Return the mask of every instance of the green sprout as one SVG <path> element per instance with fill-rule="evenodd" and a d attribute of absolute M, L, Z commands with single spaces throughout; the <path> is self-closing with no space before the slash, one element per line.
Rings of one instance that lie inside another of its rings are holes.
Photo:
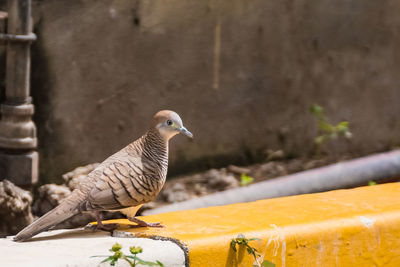
<path fill-rule="evenodd" d="M 237 250 L 236 246 L 243 246 L 245 247 L 248 254 L 253 256 L 256 263 L 252 266 L 255 267 L 275 267 L 275 264 L 267 260 L 262 261 L 260 264 L 259 259 L 261 255 L 257 250 L 257 249 L 249 245 L 249 241 L 261 240 L 257 238 L 246 238 L 243 234 L 239 234 L 237 237 L 232 239 L 230 245 L 231 249 L 235 252 L 237 252 Z"/>
<path fill-rule="evenodd" d="M 109 251 L 114 253 L 113 255 L 109 256 L 91 256 L 94 257 L 105 257 L 107 258 L 100 262 L 102 263 L 110 261 L 109 262 L 110 266 L 115 266 L 115 265 L 119 259 L 125 260 L 129 263 L 131 267 L 136 267 L 138 263 L 139 264 L 146 266 L 157 266 L 164 267 L 164 266 L 161 262 L 157 260 L 156 262 L 145 261 L 136 256 L 144 251 L 141 247 L 130 246 L 129 250 L 132 255 L 126 255 L 121 251 L 122 247 L 122 245 L 115 243 Z"/>
<path fill-rule="evenodd" d="M 314 139 L 314 143 L 316 146 L 316 155 L 320 154 L 321 147 L 328 141 L 337 139 L 341 137 L 343 138 L 350 139 L 352 136 L 349 126 L 349 122 L 345 121 L 340 122 L 336 125 L 330 124 L 324 113 L 323 107 L 316 104 L 313 104 L 310 109 L 310 111 L 315 117 L 317 121 L 318 127 L 318 135 Z"/>
<path fill-rule="evenodd" d="M 369 186 L 373 186 L 378 184 L 374 181 L 369 181 L 368 184 Z"/>
<path fill-rule="evenodd" d="M 240 186 L 246 186 L 253 183 L 254 182 L 254 178 L 243 173 L 242 172 L 241 177 Z"/>

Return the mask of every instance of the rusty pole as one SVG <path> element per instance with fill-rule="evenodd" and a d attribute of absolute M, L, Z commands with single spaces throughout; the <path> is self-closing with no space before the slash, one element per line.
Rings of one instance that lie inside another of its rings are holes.
<path fill-rule="evenodd" d="M 31 42 L 37 38 L 32 32 L 31 7 L 31 0 L 13 0 L 9 2 L 8 13 L 7 34 L 0 34 L 0 39 L 6 42 L 7 46 L 6 51 L 6 81 L 5 100 L 0 106 L 1 117 L 0 124 L 0 180 L 4 179 L 8 179 L 20 186 L 28 187 L 38 181 L 38 154 L 35 150 L 37 146 L 36 127 L 32 119 L 34 108 L 30 94 L 30 48 Z"/>

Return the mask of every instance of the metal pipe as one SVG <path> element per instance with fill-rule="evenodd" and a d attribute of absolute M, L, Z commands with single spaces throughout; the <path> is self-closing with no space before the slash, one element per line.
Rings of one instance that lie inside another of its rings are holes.
<path fill-rule="evenodd" d="M 377 154 L 331 165 L 315 169 L 281 177 L 239 188 L 213 194 L 206 196 L 145 211 L 141 214 L 147 215 L 182 210 L 224 205 L 250 201 L 294 195 L 311 193 L 327 191 L 336 189 L 349 188 L 357 186 L 364 185 L 370 181 L 379 181 L 400 177 L 400 150 L 390 152 Z"/>
<path fill-rule="evenodd" d="M 31 5 L 31 0 L 13 0 L 8 2 L 8 10 L 7 33 L 1 34 L 0 38 L 7 43 L 6 56 L 6 80 L 5 101 L 0 106 L 1 117 L 0 124 L 0 179 L 8 179 L 19 185 L 26 185 L 28 186 L 37 181 L 38 157 L 37 152 L 33 150 L 37 147 L 36 127 L 32 120 L 34 109 L 30 95 L 30 47 L 31 43 L 36 37 L 32 32 Z"/>
<path fill-rule="evenodd" d="M 0 33 L 0 40 L 7 41 L 13 42 L 11 41 L 18 42 L 29 42 L 36 41 L 37 38 L 35 34 L 33 33 L 32 33 L 25 35 L 24 35 L 5 34 Z"/>
<path fill-rule="evenodd" d="M 30 42 L 8 42 L 7 45 L 6 87 L 6 97 L 7 103 L 17 103 L 22 104 L 31 103 L 31 99 L 29 95 L 30 83 Z M 7 33 L 11 35 L 29 35 L 31 32 L 31 0 L 14 0 L 9 2 L 9 13 Z"/>

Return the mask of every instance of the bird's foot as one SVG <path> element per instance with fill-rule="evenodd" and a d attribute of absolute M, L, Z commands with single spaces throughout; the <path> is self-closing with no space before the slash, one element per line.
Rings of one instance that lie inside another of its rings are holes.
<path fill-rule="evenodd" d="M 85 229 L 94 231 L 101 230 L 111 232 L 120 226 L 116 223 L 108 224 L 92 224 L 90 223 L 83 228 Z"/>
<path fill-rule="evenodd" d="M 160 224 L 162 223 L 158 222 L 152 223 L 148 223 L 144 221 L 134 217 L 132 218 L 128 218 L 128 220 L 134 222 L 138 224 L 130 226 L 133 228 L 138 227 L 147 227 L 162 228 L 165 226 Z"/>
<path fill-rule="evenodd" d="M 97 224 L 96 230 L 101 230 L 111 232 L 118 228 L 119 226 L 119 224 L 117 223 L 112 223 L 110 224 Z"/>
<path fill-rule="evenodd" d="M 100 211 L 95 211 L 94 214 L 96 218 L 97 222 L 97 225 L 92 225 L 93 227 L 93 231 L 97 230 L 101 230 L 111 232 L 120 226 L 116 223 L 107 224 L 103 224 L 102 222 L 102 218 L 101 213 Z"/>
<path fill-rule="evenodd" d="M 165 227 L 163 224 L 162 226 L 160 222 L 155 222 L 153 223 L 147 223 L 146 226 L 149 227 L 161 228 Z"/>

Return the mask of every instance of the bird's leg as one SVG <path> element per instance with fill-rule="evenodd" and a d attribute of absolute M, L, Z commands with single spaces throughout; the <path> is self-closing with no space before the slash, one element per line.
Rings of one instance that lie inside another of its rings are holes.
<path fill-rule="evenodd" d="M 95 211 L 95 215 L 97 222 L 96 230 L 102 230 L 111 232 L 116 229 L 116 228 L 120 225 L 116 223 L 112 224 L 105 224 L 105 226 L 102 222 L 102 217 L 100 211 Z"/>
<path fill-rule="evenodd" d="M 128 219 L 129 221 L 137 223 L 137 226 L 131 226 L 134 227 L 155 227 L 160 228 L 165 227 L 159 223 L 161 222 L 149 223 L 148 223 L 135 217 L 128 217 Z"/>

